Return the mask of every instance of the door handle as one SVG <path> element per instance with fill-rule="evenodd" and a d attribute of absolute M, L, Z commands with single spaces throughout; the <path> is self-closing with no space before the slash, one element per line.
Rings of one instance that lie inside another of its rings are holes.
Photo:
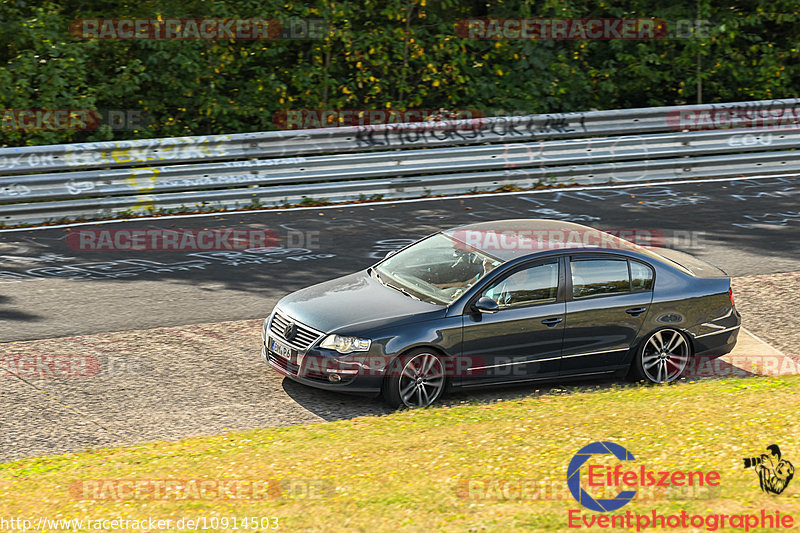
<path fill-rule="evenodd" d="M 554 318 L 550 318 L 542 320 L 542 324 L 546 325 L 549 327 L 553 327 L 559 323 L 562 322 L 563 318 L 561 317 L 556 317 Z"/>
<path fill-rule="evenodd" d="M 645 307 L 637 307 L 639 308 L 635 308 L 627 309 L 626 312 L 627 313 L 635 317 L 638 316 L 646 311 L 648 309 Z"/>

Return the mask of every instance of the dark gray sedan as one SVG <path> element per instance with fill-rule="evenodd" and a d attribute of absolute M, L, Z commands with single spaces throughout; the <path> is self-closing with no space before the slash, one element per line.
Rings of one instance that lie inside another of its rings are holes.
<path fill-rule="evenodd" d="M 435 402 L 445 390 L 615 374 L 658 384 L 677 380 L 698 356 L 720 356 L 734 349 L 741 319 L 735 308 L 729 277 L 717 268 L 681 252 L 661 248 L 655 252 L 599 230 L 572 223 L 548 220 L 512 219 L 468 225 L 433 234 L 393 254 L 368 269 L 299 290 L 281 299 L 264 323 L 262 355 L 276 371 L 296 381 L 319 388 L 364 393 L 380 393 L 392 406 L 423 407 Z"/>

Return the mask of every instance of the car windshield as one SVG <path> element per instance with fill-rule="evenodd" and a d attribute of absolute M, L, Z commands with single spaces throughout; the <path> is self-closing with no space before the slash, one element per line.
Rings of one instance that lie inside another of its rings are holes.
<path fill-rule="evenodd" d="M 437 233 L 395 254 L 378 264 L 373 270 L 373 276 L 383 284 L 405 293 L 410 297 L 438 304 L 448 304 L 463 294 L 467 289 L 500 264 L 500 260 L 442 233 Z"/>

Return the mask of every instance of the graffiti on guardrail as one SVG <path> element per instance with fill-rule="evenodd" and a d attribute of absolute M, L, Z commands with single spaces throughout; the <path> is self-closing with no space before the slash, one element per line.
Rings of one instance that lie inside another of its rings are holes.
<path fill-rule="evenodd" d="M 15 183 L 7 186 L 0 186 L 0 197 L 14 197 L 25 196 L 31 193 L 31 189 L 24 185 Z"/>
<path fill-rule="evenodd" d="M 65 184 L 68 192 L 72 195 L 77 195 L 93 190 L 95 187 L 95 183 L 91 181 L 85 180 L 76 182 L 73 178 Z"/>
<path fill-rule="evenodd" d="M 729 138 L 728 145 L 734 147 L 739 147 L 754 146 L 758 145 L 763 146 L 770 146 L 773 141 L 773 137 L 771 133 L 762 135 L 746 134 L 733 135 Z"/>
<path fill-rule="evenodd" d="M 250 184 L 263 182 L 266 177 L 260 168 L 274 169 L 279 166 L 289 167 L 306 162 L 303 157 L 267 160 L 230 161 L 219 163 L 220 167 L 235 169 L 252 168 L 248 172 L 224 174 L 213 174 L 196 177 L 168 178 L 162 174 L 171 168 L 166 166 L 138 168 L 105 172 L 101 178 L 95 180 L 85 179 L 77 180 L 73 178 L 61 183 L 44 182 L 30 187 L 16 183 L 0 187 L 0 197 L 35 196 L 41 198 L 52 198 L 55 192 L 75 196 L 92 193 L 96 195 L 122 193 L 132 190 L 142 193 L 148 193 L 156 189 L 162 190 L 177 189 L 225 187 L 240 184 Z M 197 173 L 212 171 L 206 169 Z M 186 173 L 186 169 L 181 169 L 182 174 Z"/>
<path fill-rule="evenodd" d="M 313 130 L 277 131 L 243 134 L 10 148 L 0 148 L 0 189 L 0 204 L 18 204 L 1 222 L 8 225 L 132 212 L 146 215 L 148 210 L 177 208 L 174 195 L 140 197 L 151 192 L 191 191 L 181 197 L 189 205 L 210 203 L 219 209 L 241 209 L 256 204 L 267 207 L 300 202 L 304 190 L 332 202 L 357 200 L 359 192 L 347 181 L 361 177 L 370 186 L 365 198 L 390 195 L 395 198 L 458 193 L 503 187 L 531 188 L 539 184 L 629 182 L 687 177 L 692 178 L 795 171 L 800 163 L 790 157 L 800 140 L 796 133 L 780 133 L 767 128 L 797 127 L 800 99 L 787 99 L 637 110 L 617 110 L 440 121 L 433 123 L 379 124 Z M 702 195 L 650 197 L 644 192 L 624 206 L 656 210 L 708 202 Z M 423 150 L 409 150 L 369 156 L 368 151 L 448 146 L 465 146 L 452 150 L 453 158 Z M 729 130 L 713 136 L 698 136 L 692 133 L 667 137 L 650 134 L 710 129 Z M 382 161 L 380 165 L 365 164 L 347 168 L 344 154 L 355 152 L 359 161 Z M 90 197 L 117 196 L 102 213 Z M 443 174 L 425 185 L 430 166 L 427 157 L 436 158 L 435 169 Z M 573 212 L 542 203 L 539 207 L 573 215 L 594 215 Z M 317 158 L 292 157 L 302 154 L 330 154 Z M 250 185 L 288 185 L 251 190 Z M 87 168 L 79 174 L 52 172 Z M 484 144 L 470 155 L 465 147 Z M 737 152 L 731 159 L 717 156 Z M 46 173 L 26 180 L 29 174 Z M 549 144 L 541 141 L 563 139 Z"/>
<path fill-rule="evenodd" d="M 247 167 L 277 166 L 298 164 L 307 162 L 306 157 L 290 157 L 288 158 L 262 159 L 253 159 L 241 161 L 227 161 L 219 163 L 221 166 L 234 168 Z"/>
<path fill-rule="evenodd" d="M 256 174 L 236 174 L 234 175 L 206 176 L 195 178 L 186 178 L 162 180 L 159 184 L 159 189 L 202 187 L 242 184 L 260 181 L 264 178 Z"/>
<path fill-rule="evenodd" d="M 97 165 L 124 163 L 143 163 L 152 161 L 193 160 L 222 157 L 228 154 L 225 138 L 221 136 L 213 137 L 180 138 L 172 139 L 170 144 L 159 140 L 139 141 L 102 142 L 85 145 L 67 145 L 62 154 L 48 153 L 39 154 L 35 153 L 26 154 L 22 153 L 10 156 L 0 156 L 0 170 L 9 170 L 17 168 L 30 168 L 35 169 L 61 165 L 74 166 Z"/>
<path fill-rule="evenodd" d="M 37 168 L 41 166 L 53 166 L 56 160 L 54 154 L 40 154 L 33 153 L 29 154 L 19 154 L 12 156 L 0 156 L 0 170 L 19 168 Z"/>
<path fill-rule="evenodd" d="M 359 126 L 355 138 L 358 147 L 418 145 L 433 142 L 451 140 L 473 142 L 496 137 L 501 139 L 519 137 L 517 138 L 545 137 L 562 134 L 580 134 L 588 132 L 584 113 L 567 113 L 528 117 L 496 117 L 490 120 L 482 119 L 473 119 L 469 121 L 446 120 L 440 122 L 419 124 Z"/>

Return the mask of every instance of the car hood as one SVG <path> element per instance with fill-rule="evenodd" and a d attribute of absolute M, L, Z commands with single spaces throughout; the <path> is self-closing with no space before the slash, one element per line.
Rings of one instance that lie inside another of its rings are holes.
<path fill-rule="evenodd" d="M 385 286 L 371 277 L 365 270 L 298 290 L 288 295 L 279 301 L 276 307 L 301 323 L 326 333 L 355 334 L 363 330 L 379 328 L 408 317 L 414 321 L 427 319 L 429 314 L 436 315 L 445 313 L 446 307 L 416 300 L 394 289 Z"/>

